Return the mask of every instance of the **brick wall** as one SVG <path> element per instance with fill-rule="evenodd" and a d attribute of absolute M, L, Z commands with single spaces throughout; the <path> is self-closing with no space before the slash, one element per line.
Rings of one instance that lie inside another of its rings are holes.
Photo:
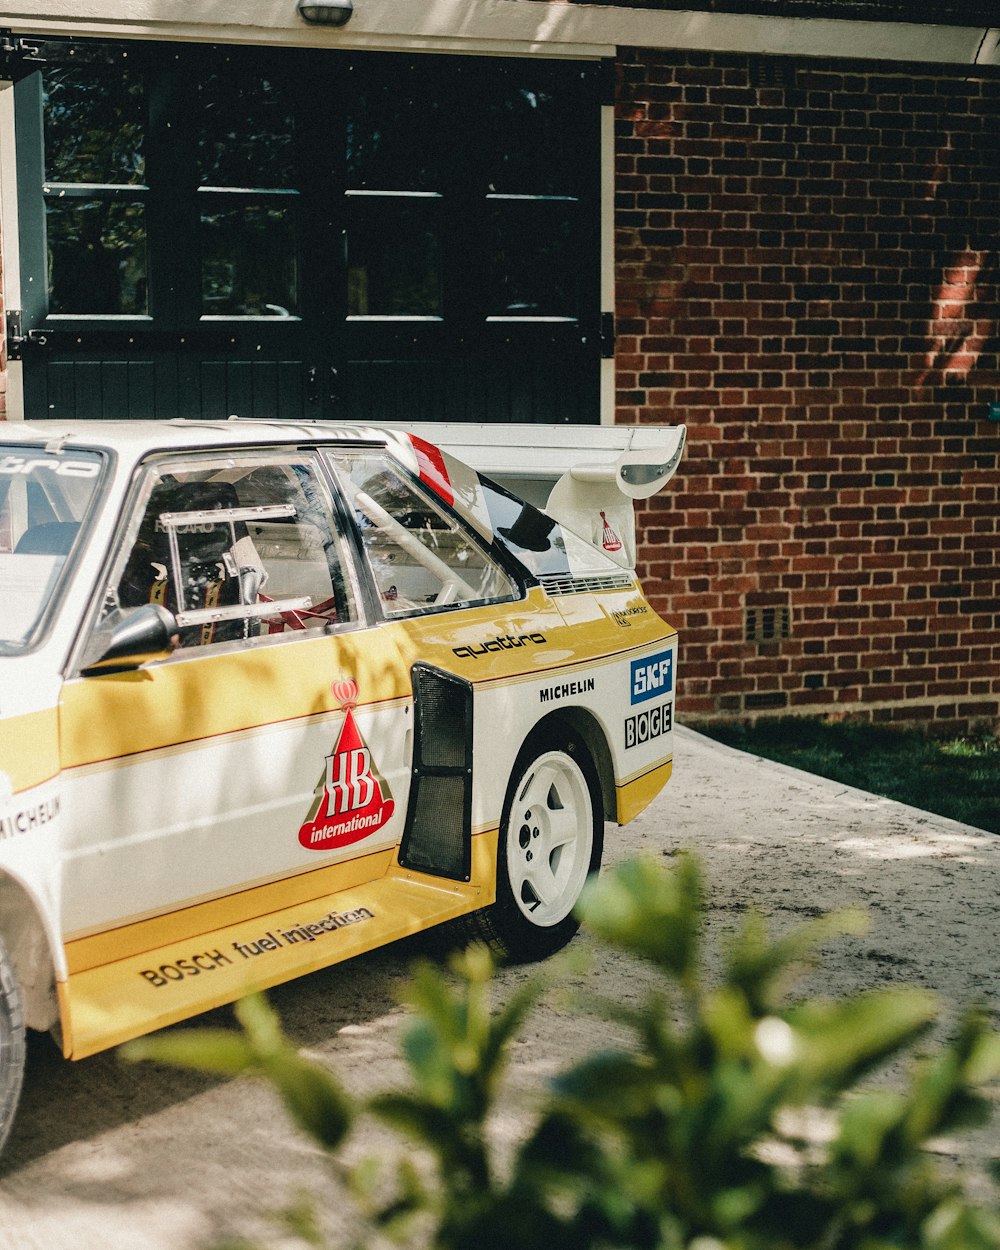
<path fill-rule="evenodd" d="M 617 419 L 624 422 L 687 422 L 690 447 L 675 484 L 642 511 L 642 572 L 654 603 L 682 632 L 681 714 L 690 718 L 803 711 L 929 721 L 942 726 L 996 719 L 1000 709 L 999 424 L 987 420 L 991 400 L 1000 401 L 998 358 L 1000 183 L 1000 78 L 983 71 L 836 64 L 624 50 L 619 57 L 616 115 Z"/>

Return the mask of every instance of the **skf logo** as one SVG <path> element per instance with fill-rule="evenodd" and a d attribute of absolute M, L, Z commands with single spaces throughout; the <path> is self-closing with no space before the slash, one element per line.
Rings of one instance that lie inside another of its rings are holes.
<path fill-rule="evenodd" d="M 631 661 L 630 702 L 634 705 L 664 695 L 672 690 L 672 652 L 666 651 L 655 656 Z"/>

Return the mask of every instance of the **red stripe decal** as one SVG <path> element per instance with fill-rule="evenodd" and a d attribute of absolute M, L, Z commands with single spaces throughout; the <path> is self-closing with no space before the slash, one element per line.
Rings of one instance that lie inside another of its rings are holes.
<path fill-rule="evenodd" d="M 436 446 L 412 434 L 408 434 L 417 458 L 420 478 L 451 506 L 454 502 L 454 496 L 442 453 Z"/>

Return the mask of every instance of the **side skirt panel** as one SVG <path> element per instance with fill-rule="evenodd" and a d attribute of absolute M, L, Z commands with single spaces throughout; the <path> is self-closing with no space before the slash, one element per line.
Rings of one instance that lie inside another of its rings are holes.
<path fill-rule="evenodd" d="M 59 986 L 65 1056 L 78 1059 L 313 971 L 326 967 L 488 905 L 495 895 L 496 830 L 474 837 L 472 883 L 446 881 L 396 868 L 379 880 L 230 924 L 78 972 Z"/>

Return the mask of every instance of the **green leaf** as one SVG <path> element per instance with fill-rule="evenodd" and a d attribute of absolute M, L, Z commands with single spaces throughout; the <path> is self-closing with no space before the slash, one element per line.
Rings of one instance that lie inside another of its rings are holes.
<path fill-rule="evenodd" d="M 281 1213 L 282 1222 L 291 1234 L 311 1246 L 321 1248 L 324 1243 L 315 1202 L 306 1192 L 298 1194 L 295 1202 Z"/>
<path fill-rule="evenodd" d="M 988 1032 L 978 1037 L 972 1047 L 966 1064 L 965 1077 L 970 1085 L 981 1085 L 997 1079 L 1000 1075 L 1000 1033 Z"/>
<path fill-rule="evenodd" d="M 186 1068 L 219 1075 L 234 1076 L 256 1068 L 256 1057 L 253 1048 L 245 1037 L 235 1031 L 215 1029 L 184 1030 L 166 1032 L 140 1038 L 122 1045 L 117 1052 L 128 1062 L 153 1061 L 179 1068 Z"/>
<path fill-rule="evenodd" d="M 657 1105 L 657 1097 L 663 1080 L 649 1063 L 626 1052 L 609 1052 L 592 1054 L 553 1081 L 553 1091 L 561 1101 L 572 1104 L 591 1115 L 617 1122 L 644 1114 Z"/>
<path fill-rule="evenodd" d="M 922 1245 L 925 1250 L 996 1250 L 1000 1245 L 1000 1216 L 994 1211 L 973 1208 L 960 1199 L 956 1198 L 943 1203 L 926 1220 L 922 1230 Z"/>
<path fill-rule="evenodd" d="M 350 1128 L 353 1116 L 351 1103 L 332 1076 L 320 1067 L 297 1054 L 290 1047 L 268 1058 L 266 1072 L 295 1121 L 324 1148 L 331 1150 L 340 1145 Z"/>
<path fill-rule="evenodd" d="M 906 1100 L 904 1095 L 886 1091 L 876 1091 L 849 1101 L 841 1115 L 838 1137 L 832 1148 L 832 1156 L 842 1166 L 865 1171 L 874 1168 L 882 1155 L 886 1138 L 897 1131 L 905 1115 Z"/>
<path fill-rule="evenodd" d="M 506 1056 L 510 1041 L 518 1032 L 545 989 L 545 983 L 540 977 L 531 979 L 514 991 L 507 1003 L 493 1018 L 482 1056 L 483 1073 L 488 1079 L 488 1088 L 493 1090 L 505 1066 Z"/>
<path fill-rule="evenodd" d="M 681 855 L 674 869 L 668 870 L 650 858 L 627 860 L 588 887 L 581 902 L 580 909 L 584 922 L 597 934 L 610 944 L 651 961 L 687 984 L 693 978 L 696 964 L 702 890 L 699 870 L 693 856 Z"/>
<path fill-rule="evenodd" d="M 701 1011 L 703 1023 L 714 1044 L 716 1053 L 720 1058 L 733 1057 L 752 1057 L 755 1052 L 755 1030 L 758 1022 L 750 1015 L 745 997 L 733 987 L 722 987 L 703 996 Z"/>
<path fill-rule="evenodd" d="M 745 996 L 754 1015 L 765 1015 L 776 1009 L 783 995 L 801 968 L 815 959 L 817 947 L 834 936 L 864 933 L 869 926 L 867 915 L 856 909 L 844 909 L 799 926 L 773 943 L 769 938 L 766 919 L 752 910 L 746 917 L 741 931 L 728 945 L 725 975 L 726 983 L 738 988 Z"/>
<path fill-rule="evenodd" d="M 800 1096 L 820 1096 L 823 1091 L 834 1092 L 848 1087 L 872 1067 L 905 1048 L 929 1028 L 937 1015 L 937 999 L 932 993 L 918 989 L 888 989 L 866 992 L 840 1002 L 808 1001 L 786 1014 L 787 1021 L 797 1033 L 801 1047 L 797 1068 L 801 1081 Z"/>
<path fill-rule="evenodd" d="M 517 1177 L 522 1184 L 543 1182 L 560 1186 L 590 1188 L 596 1185 L 606 1166 L 605 1156 L 601 1148 L 584 1130 L 576 1117 L 561 1108 L 547 1110 L 519 1152 Z"/>
<path fill-rule="evenodd" d="M 459 1100 L 457 1090 L 460 1078 L 453 1061 L 455 1046 L 454 1036 L 442 1036 L 431 1021 L 419 1016 L 405 1027 L 402 1041 L 403 1053 L 424 1099 L 441 1108 L 454 1109 Z"/>
<path fill-rule="evenodd" d="M 234 1007 L 234 1013 L 260 1060 L 264 1061 L 271 1055 L 279 1052 L 287 1044 L 282 1031 L 279 1017 L 262 994 L 253 994 L 245 997 L 237 1002 Z"/>
<path fill-rule="evenodd" d="M 959 1040 L 953 1047 L 946 1049 L 925 1065 L 916 1080 L 908 1102 L 905 1130 L 909 1143 L 918 1144 L 939 1133 L 980 1125 L 986 1122 L 990 1113 L 990 1104 L 972 1089 L 966 1077 L 966 1051 Z"/>
<path fill-rule="evenodd" d="M 386 1123 L 402 1131 L 419 1142 L 440 1150 L 449 1150 L 457 1135 L 457 1126 L 453 1117 L 443 1110 L 409 1094 L 401 1093 L 386 1093 L 373 1098 L 369 1105 L 374 1113 Z"/>

